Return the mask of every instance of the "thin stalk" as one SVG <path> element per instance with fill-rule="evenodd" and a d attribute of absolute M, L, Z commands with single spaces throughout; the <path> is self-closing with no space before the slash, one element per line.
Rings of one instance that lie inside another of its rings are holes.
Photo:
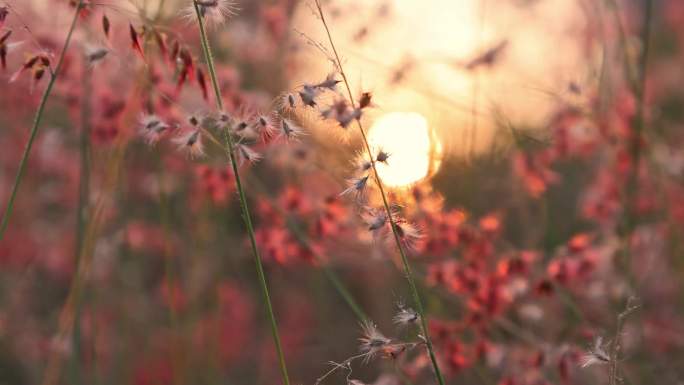
<path fill-rule="evenodd" d="M 61 52 L 59 56 L 57 65 L 53 72 L 50 68 L 50 78 L 47 86 L 41 97 L 31 130 L 30 135 L 20 162 L 10 197 L 5 210 L 0 228 L 0 240 L 3 239 L 14 205 L 16 195 L 23 177 L 33 143 L 37 134 L 39 126 L 42 120 L 46 105 L 58 76 L 60 72 L 78 20 L 79 14 L 83 6 L 83 0 L 81 0 L 76 6 L 75 12 Z"/>
<path fill-rule="evenodd" d="M 408 259 L 400 238 L 390 205 L 375 163 L 373 154 L 364 128 L 359 118 L 355 120 L 360 133 L 373 171 L 374 177 L 378 186 L 385 210 L 391 227 L 395 242 L 401 257 L 405 275 L 410 287 L 416 310 L 420 316 L 422 330 L 423 334 L 437 381 L 440 385 L 444 385 L 444 380 L 438 364 L 431 339 L 429 335 L 428 327 L 422 302 L 420 298 Z M 352 108 L 356 108 L 356 103 L 347 77 L 343 69 L 342 63 L 333 40 L 321 6 L 320 0 L 315 0 L 315 3 L 330 44 L 334 54 L 336 63 L 344 82 Z"/>
<path fill-rule="evenodd" d="M 92 85 L 91 80 L 92 74 L 90 66 L 85 65 L 83 71 L 83 94 L 81 100 L 81 127 L 79 148 L 80 158 L 80 170 L 79 179 L 78 202 L 76 212 L 76 232 L 75 255 L 75 266 L 78 267 L 81 249 L 83 242 L 89 207 L 90 185 L 90 130 Z M 81 324 L 80 320 L 82 311 L 81 306 L 77 306 L 75 310 L 74 330 L 72 338 L 73 351 L 71 362 L 72 377 L 73 384 L 78 384 L 82 383 L 82 378 L 81 357 L 82 353 L 81 344 Z"/>
<path fill-rule="evenodd" d="M 224 128 L 223 133 L 226 144 L 225 149 L 229 158 L 235 178 L 236 186 L 238 193 L 243 222 L 249 235 L 253 255 L 264 302 L 266 306 L 267 313 L 279 363 L 281 375 L 285 385 L 290 384 L 287 368 L 276 321 L 271 301 L 266 278 L 261 259 L 257 246 L 254 230 L 246 198 L 238 168 L 238 164 L 235 156 L 233 140 L 230 134 Z M 210 46 L 201 12 L 198 3 L 193 1 L 198 21 L 202 48 L 208 68 L 208 70 L 215 95 L 216 105 L 219 111 L 223 111 L 223 104 Z"/>
<path fill-rule="evenodd" d="M 634 119 L 634 134 L 630 146 L 630 150 L 633 161 L 633 165 L 628 182 L 628 196 L 629 200 L 627 206 L 629 218 L 628 223 L 628 230 L 631 230 L 634 225 L 634 218 L 636 214 L 633 209 L 631 203 L 633 196 L 636 192 L 638 175 L 638 171 L 641 155 L 641 141 L 645 125 L 645 93 L 648 58 L 650 49 L 650 38 L 652 23 L 653 0 L 644 0 L 644 17 L 641 38 L 643 47 L 638 65 L 638 74 L 639 78 L 634 87 L 637 100 L 637 108 L 636 115 Z"/>
<path fill-rule="evenodd" d="M 625 308 L 617 317 L 615 334 L 611 346 L 609 356 L 610 356 L 609 377 L 609 385 L 616 385 L 620 382 L 619 373 L 619 364 L 622 347 L 622 332 L 625 320 L 628 316 L 638 308 L 633 297 L 630 297 L 627 301 Z"/>
<path fill-rule="evenodd" d="M 275 210 L 286 219 L 286 223 L 287 227 L 301 245 L 308 248 L 312 253 L 315 259 L 321 263 L 321 268 L 326 277 L 341 297 L 361 322 L 368 320 L 368 317 L 361 307 L 356 301 L 353 296 L 333 269 L 325 263 L 325 258 L 312 247 L 310 239 L 306 233 L 288 214 L 275 199 L 268 195 L 265 186 L 257 179 L 253 177 L 251 183 L 268 198 Z"/>

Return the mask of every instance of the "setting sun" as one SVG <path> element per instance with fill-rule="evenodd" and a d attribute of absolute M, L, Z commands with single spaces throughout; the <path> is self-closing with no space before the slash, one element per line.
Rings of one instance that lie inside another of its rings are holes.
<path fill-rule="evenodd" d="M 431 133 L 426 120 L 421 114 L 410 112 L 394 112 L 382 116 L 374 123 L 369 133 L 369 141 L 372 147 L 377 150 L 382 150 L 390 154 L 389 161 L 377 165 L 378 171 L 384 183 L 393 187 L 405 186 L 419 181 L 434 172 L 437 166 L 436 156 L 441 146 Z"/>

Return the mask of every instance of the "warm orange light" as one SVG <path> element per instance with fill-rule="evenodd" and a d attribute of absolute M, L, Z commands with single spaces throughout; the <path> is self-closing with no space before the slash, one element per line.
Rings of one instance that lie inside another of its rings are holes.
<path fill-rule="evenodd" d="M 439 165 L 438 155 L 441 151 L 441 145 L 431 132 L 426 119 L 421 114 L 410 112 L 393 112 L 382 116 L 376 120 L 369 132 L 369 141 L 371 146 L 376 152 L 381 150 L 391 155 L 386 163 L 377 163 L 377 169 L 383 183 L 391 187 L 400 187 L 409 185 L 419 181 L 432 174 Z"/>

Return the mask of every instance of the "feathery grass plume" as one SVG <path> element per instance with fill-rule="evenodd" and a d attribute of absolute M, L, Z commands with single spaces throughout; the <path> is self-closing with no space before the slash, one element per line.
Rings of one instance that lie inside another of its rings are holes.
<path fill-rule="evenodd" d="M 377 162 L 387 164 L 390 154 L 381 149 L 379 149 L 375 158 Z"/>
<path fill-rule="evenodd" d="M 288 372 L 277 323 L 274 312 L 259 250 L 257 246 L 255 233 L 245 193 L 243 187 L 235 152 L 232 134 L 226 129 L 222 129 L 225 141 L 225 149 L 232 168 L 242 214 L 242 219 L 249 238 L 263 300 L 266 309 L 282 379 L 285 385 L 290 385 Z M 215 96 L 216 107 L 219 112 L 224 110 L 223 101 L 211 50 L 204 22 L 204 18 L 201 0 L 193 0 L 200 37 L 202 49 L 208 69 Z M 224 117 L 222 113 L 220 120 Z"/>
<path fill-rule="evenodd" d="M 622 351 L 623 347 L 622 342 L 624 323 L 628 316 L 639 308 L 636 297 L 632 296 L 627 299 L 624 310 L 618 314 L 616 322 L 615 334 L 608 353 L 609 361 L 610 365 L 609 370 L 609 385 L 616 385 L 622 381 L 620 377 L 620 369 L 618 364 L 621 360 Z M 605 353 L 605 349 L 600 352 Z"/>
<path fill-rule="evenodd" d="M 195 3 L 199 8 L 201 16 L 208 26 L 219 26 L 226 22 L 227 20 L 236 15 L 239 9 L 234 1 L 228 0 L 194 0 L 194 4 L 188 5 L 181 10 L 181 16 L 190 22 L 195 20 L 196 16 Z"/>
<path fill-rule="evenodd" d="M 367 173 L 372 167 L 372 163 L 363 152 L 358 152 L 353 160 L 354 170 L 360 173 Z"/>
<path fill-rule="evenodd" d="M 282 118 L 280 124 L 280 130 L 279 137 L 286 139 L 288 141 L 297 140 L 304 134 L 304 130 L 299 126 L 292 121 L 286 118 Z"/>
<path fill-rule="evenodd" d="M 205 156 L 201 132 L 199 128 L 194 128 L 196 129 L 189 130 L 182 133 L 173 139 L 173 141 L 178 147 L 178 149 L 192 159 Z"/>
<path fill-rule="evenodd" d="M 386 347 L 392 343 L 391 339 L 384 336 L 373 322 L 369 320 L 364 320 L 361 325 L 362 329 L 362 335 L 359 339 L 360 344 L 359 349 L 361 352 L 365 354 L 364 361 L 366 362 L 370 360 L 379 353 L 383 351 Z"/>
<path fill-rule="evenodd" d="M 374 162 L 374 156 L 364 128 L 360 119 L 356 119 L 356 124 L 361 135 L 364 146 L 371 164 L 373 173 L 384 207 L 386 211 L 396 246 L 399 252 L 406 277 L 410 287 L 416 310 L 420 316 L 421 326 L 421 331 L 424 338 L 435 376 L 439 385 L 444 385 L 444 379 L 442 375 L 429 332 L 427 320 L 425 316 L 423 307 L 405 250 L 408 238 L 405 236 L 413 236 L 418 234 L 412 229 L 408 228 L 400 228 L 397 224 L 392 215 L 392 210 L 381 179 Z M 331 48 L 334 55 L 334 63 L 340 74 L 346 89 L 348 98 L 352 108 L 356 110 L 356 105 L 351 86 L 345 73 L 343 67 L 342 62 L 335 46 L 330 29 L 323 11 L 322 5 L 320 0 L 313 0 L 320 20 L 324 28 Z M 368 100 L 364 100 L 364 106 L 370 106 L 370 94 L 368 94 Z"/>
<path fill-rule="evenodd" d="M 335 74 L 334 72 L 327 75 L 326 79 L 319 83 L 315 85 L 313 87 L 326 89 L 333 92 L 337 92 L 337 86 L 341 81 L 336 79 L 336 72 Z"/>
<path fill-rule="evenodd" d="M 305 106 L 312 107 L 316 107 L 317 105 L 316 99 L 319 94 L 319 90 L 314 86 L 308 84 L 303 86 L 301 90 L 298 93 L 302 102 Z"/>
<path fill-rule="evenodd" d="M 393 322 L 398 326 L 402 328 L 417 324 L 419 320 L 420 316 L 416 311 L 409 307 L 405 305 L 404 301 L 399 301 L 396 306 L 397 306 L 397 312 L 393 318 Z"/>
<path fill-rule="evenodd" d="M 167 123 L 164 122 L 161 118 L 156 115 L 152 114 L 142 114 L 139 119 L 139 124 L 140 128 L 139 131 L 141 135 L 145 140 L 148 145 L 153 145 L 157 143 L 161 137 L 170 127 Z"/>
<path fill-rule="evenodd" d="M 380 231 L 385 228 L 388 220 L 387 215 L 384 209 L 378 209 L 368 208 L 364 210 L 364 219 L 368 227 L 368 231 L 375 233 Z"/>
<path fill-rule="evenodd" d="M 342 196 L 353 193 L 358 200 L 363 197 L 366 191 L 368 184 L 369 175 L 365 175 L 357 178 L 352 178 L 348 180 L 348 188 L 342 191 L 339 195 Z"/>
<path fill-rule="evenodd" d="M 582 357 L 580 361 L 581 363 L 581 367 L 584 368 L 594 365 L 599 364 L 605 364 L 610 362 L 611 360 L 609 355 L 605 348 L 602 336 L 597 336 L 594 341 L 593 347 L 586 352 Z"/>
<path fill-rule="evenodd" d="M 294 93 L 286 92 L 279 96 L 277 102 L 277 107 L 281 110 L 286 113 L 292 113 L 296 110 L 297 106 L 296 97 Z"/>
<path fill-rule="evenodd" d="M 268 114 L 260 114 L 255 117 L 255 121 L 253 125 L 255 128 L 258 136 L 261 141 L 265 143 L 271 140 L 275 134 L 277 130 L 276 125 L 272 116 Z"/>
<path fill-rule="evenodd" d="M 387 233 L 386 243 L 391 244 L 395 242 L 395 233 L 399 239 L 403 247 L 409 250 L 415 250 L 418 243 L 423 237 L 419 228 L 402 218 L 398 218 L 395 214 L 393 224 L 395 231 Z"/>
<path fill-rule="evenodd" d="M 106 58 L 110 52 L 107 48 L 101 46 L 93 45 L 86 45 L 85 50 L 85 57 L 87 62 L 90 67 L 94 67 L 95 66 Z"/>
<path fill-rule="evenodd" d="M 261 160 L 263 157 L 262 155 L 252 149 L 248 146 L 244 144 L 238 144 L 237 147 L 239 161 L 241 165 L 246 162 L 251 163 L 255 163 Z"/>
<path fill-rule="evenodd" d="M 31 150 L 41 122 L 46 105 L 54 85 L 62 69 L 67 50 L 68 50 L 81 10 L 84 6 L 84 2 L 81 0 L 77 5 L 66 37 L 54 71 L 50 71 L 50 78 L 47 86 L 40 100 L 30 132 L 30 135 L 20 162 L 19 166 L 9 199 L 0 226 L 0 240 L 2 240 L 10 219 L 16 197 L 17 192 L 22 180 Z M 0 10 L 0 22 L 4 22 L 7 15 L 7 10 L 5 7 L 4 11 Z M 49 68 L 49 58 L 47 62 Z"/>

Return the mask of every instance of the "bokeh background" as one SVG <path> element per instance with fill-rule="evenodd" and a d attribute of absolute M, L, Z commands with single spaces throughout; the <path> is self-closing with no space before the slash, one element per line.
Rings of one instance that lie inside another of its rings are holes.
<path fill-rule="evenodd" d="M 608 365 L 582 366 L 583 357 L 600 335 L 610 346 L 621 340 L 620 377 L 624 384 L 681 384 L 684 380 L 684 293 L 681 283 L 684 272 L 684 115 L 684 3 L 680 0 L 368 0 L 322 2 L 352 93 L 373 92 L 373 105 L 361 116 L 374 148 L 387 149 L 391 158 L 378 169 L 401 215 L 421 232 L 409 253 L 448 384 L 608 384 Z M 281 381 L 234 185 L 234 177 L 220 148 L 204 137 L 205 157 L 191 158 L 178 151 L 172 132 L 151 146 L 140 135 L 140 115 L 155 114 L 182 127 L 191 115 L 214 114 L 212 90 L 206 98 L 196 72 L 180 82 L 185 69 L 176 48 L 186 51 L 206 77 L 196 23 L 186 14 L 189 0 L 93 0 L 82 13 L 37 138 L 7 231 L 0 242 L 0 384 L 263 384 Z M 415 330 L 397 328 L 391 323 L 399 302 L 412 302 L 394 245 L 368 230 L 366 216 L 380 201 L 375 189 L 361 199 L 343 194 L 363 145 L 356 129 L 321 117 L 322 108 L 344 96 L 343 88 L 321 95 L 315 108 L 303 105 L 298 91 L 331 75 L 341 79 L 321 21 L 312 2 L 291 0 L 236 0 L 234 16 L 209 28 L 226 113 L 247 121 L 257 113 L 287 117 L 307 132 L 299 141 L 274 140 L 253 145 L 264 159 L 241 167 L 293 384 L 313 384 L 330 366 L 358 353 L 361 309 L 388 336 L 403 341 L 417 341 Z M 13 31 L 6 46 L 7 68 L 0 71 L 0 201 L 5 207 L 39 99 L 48 81 L 20 68 L 36 52 L 48 52 L 55 62 L 74 12 L 73 1 L 0 0 L 8 13 L 0 29 Z M 425 351 L 419 347 L 395 359 L 378 358 L 325 378 L 326 383 L 423 384 L 434 382 Z M 627 315 L 622 333 L 616 334 L 616 320 L 630 298 L 639 306 Z M 129 25 L 136 31 L 145 55 L 132 50 Z M 106 59 L 94 61 L 87 56 L 99 48 L 106 49 Z M 339 293 L 342 285 L 359 308 L 355 311 Z M 112 27 L 108 37 L 102 28 L 105 15 Z M 287 105 L 288 94 L 297 99 L 294 109 Z"/>

